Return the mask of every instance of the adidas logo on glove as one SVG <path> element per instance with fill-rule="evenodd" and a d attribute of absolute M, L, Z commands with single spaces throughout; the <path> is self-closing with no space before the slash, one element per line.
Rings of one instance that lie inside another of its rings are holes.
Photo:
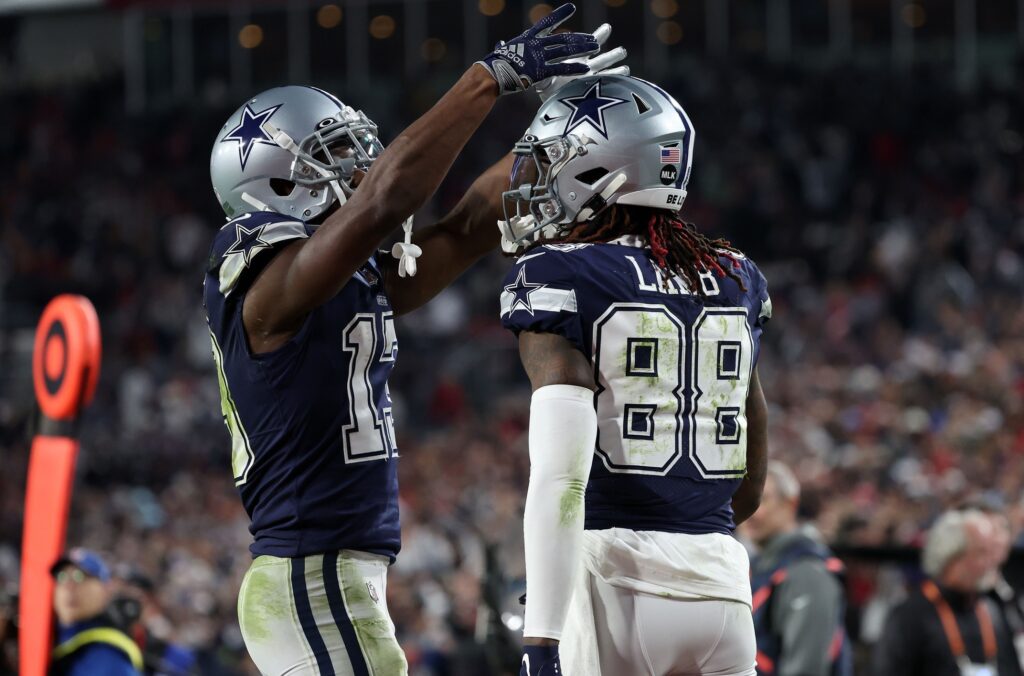
<path fill-rule="evenodd" d="M 521 42 L 511 46 L 502 43 L 494 52 L 495 55 L 512 62 L 521 67 L 525 67 L 525 60 L 523 59 L 524 51 L 524 46 Z"/>
<path fill-rule="evenodd" d="M 573 15 L 575 8 L 570 2 L 558 7 L 520 35 L 507 41 L 500 41 L 492 52 L 477 63 L 486 69 L 497 83 L 499 95 L 517 92 L 542 82 L 548 87 L 556 78 L 581 76 L 590 72 L 590 68 L 582 57 L 599 53 L 601 45 L 596 34 L 566 32 L 554 33 L 555 29 Z M 580 57 L 571 63 L 561 62 L 571 57 Z M 608 32 L 599 28 L 600 35 L 605 38 Z"/>

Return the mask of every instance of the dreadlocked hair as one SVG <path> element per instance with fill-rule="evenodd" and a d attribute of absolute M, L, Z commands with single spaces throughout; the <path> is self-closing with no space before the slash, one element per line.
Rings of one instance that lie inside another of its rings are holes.
<path fill-rule="evenodd" d="M 678 276 L 684 279 L 689 289 L 703 289 L 699 275 L 708 271 L 721 278 L 727 277 L 737 283 L 741 290 L 746 291 L 745 282 L 733 271 L 740 268 L 741 252 L 723 238 L 711 239 L 699 232 L 693 224 L 683 221 L 675 212 L 638 206 L 612 205 L 597 219 L 577 225 L 564 236 L 557 239 L 558 243 L 591 243 L 610 240 L 627 235 L 640 236 L 648 242 L 653 260 L 666 274 L 665 285 L 671 276 Z M 723 266 L 718 259 L 722 254 L 731 259 L 731 265 Z"/>

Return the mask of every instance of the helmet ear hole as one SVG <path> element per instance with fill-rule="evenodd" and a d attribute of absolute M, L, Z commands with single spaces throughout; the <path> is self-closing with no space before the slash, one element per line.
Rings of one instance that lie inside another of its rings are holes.
<path fill-rule="evenodd" d="M 651 109 L 650 105 L 645 102 L 638 94 L 632 92 L 632 97 L 636 106 L 638 115 L 642 115 L 647 112 Z"/>
<path fill-rule="evenodd" d="M 602 178 L 608 174 L 608 170 L 602 167 L 598 167 L 590 169 L 575 176 L 576 180 L 587 185 L 594 185 Z"/>
<path fill-rule="evenodd" d="M 272 191 L 279 196 L 284 197 L 289 197 L 297 185 L 293 182 L 285 179 L 277 178 L 271 178 L 269 182 Z"/>

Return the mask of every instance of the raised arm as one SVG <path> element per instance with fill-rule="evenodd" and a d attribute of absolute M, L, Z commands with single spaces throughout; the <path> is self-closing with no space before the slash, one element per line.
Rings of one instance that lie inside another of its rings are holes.
<path fill-rule="evenodd" d="M 548 34 L 573 14 L 574 6 L 564 4 L 517 38 L 499 45 L 494 52 L 470 68 L 438 103 L 402 133 L 373 164 L 350 199 L 333 213 L 310 238 L 297 242 L 278 253 L 251 286 L 243 305 L 243 319 L 251 347 L 256 352 L 265 352 L 280 346 L 298 329 L 306 314 L 338 293 L 357 269 L 369 258 L 382 239 L 424 203 L 436 189 L 461 149 L 485 118 L 499 95 L 521 90 L 544 78 L 586 71 L 587 65 L 556 63 L 567 58 L 596 51 L 599 45 L 592 35 L 571 33 Z"/>
<path fill-rule="evenodd" d="M 417 231 L 416 242 L 423 252 L 418 264 L 418 271 L 415 277 L 400 277 L 397 273 L 397 261 L 391 258 L 385 268 L 385 284 L 390 301 L 398 316 L 422 306 L 453 281 L 478 259 L 498 245 L 500 238 L 497 222 L 502 216 L 501 192 L 507 187 L 513 158 L 510 153 L 491 167 L 474 182 L 456 206 L 438 223 Z"/>
<path fill-rule="evenodd" d="M 275 256 L 250 288 L 244 303 L 243 317 L 252 350 L 260 352 L 275 349 L 296 331 L 306 314 L 337 294 L 383 239 L 434 192 L 460 150 L 488 113 L 499 94 L 495 81 L 483 68 L 471 67 L 439 102 L 398 137 L 376 161 L 372 169 L 359 183 L 352 197 L 325 221 L 310 238 L 291 245 Z"/>
<path fill-rule="evenodd" d="M 403 277 L 398 274 L 398 264 L 390 259 L 385 268 L 385 284 L 396 315 L 409 312 L 426 303 L 482 256 L 497 246 L 500 240 L 497 222 L 505 217 L 502 205 L 502 192 L 508 189 L 514 157 L 511 153 L 492 166 L 477 179 L 453 210 L 438 223 L 416 232 L 415 242 L 422 250 L 416 277 Z M 629 74 L 629 67 L 616 65 L 626 57 L 625 49 L 619 47 L 598 55 L 571 60 L 586 67 L 586 72 L 549 78 L 533 85 L 543 102 L 568 82 L 577 77 L 596 74 Z M 611 33 L 611 27 L 604 23 L 592 35 L 597 44 L 604 46 Z"/>
<path fill-rule="evenodd" d="M 768 450 L 767 445 L 767 407 L 756 367 L 752 378 L 746 402 L 747 432 L 747 467 L 746 474 L 737 492 L 733 495 L 732 506 L 734 513 L 734 521 L 738 525 L 755 513 L 760 504 L 767 473 Z"/>

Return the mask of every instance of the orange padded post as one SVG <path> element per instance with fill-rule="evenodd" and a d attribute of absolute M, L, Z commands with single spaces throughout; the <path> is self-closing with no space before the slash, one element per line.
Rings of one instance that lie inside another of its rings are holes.
<path fill-rule="evenodd" d="M 53 642 L 52 581 L 49 570 L 64 548 L 75 466 L 79 444 L 71 433 L 39 434 L 33 440 L 27 478 L 21 570 L 19 647 L 21 676 L 46 676 Z M 98 378 L 101 358 L 100 327 L 95 309 L 85 297 L 61 294 L 47 306 L 37 328 L 33 358 L 33 376 L 36 398 L 43 415 L 42 429 L 59 428 L 58 423 L 73 423 L 64 427 L 73 431 L 81 410 L 92 400 Z"/>

